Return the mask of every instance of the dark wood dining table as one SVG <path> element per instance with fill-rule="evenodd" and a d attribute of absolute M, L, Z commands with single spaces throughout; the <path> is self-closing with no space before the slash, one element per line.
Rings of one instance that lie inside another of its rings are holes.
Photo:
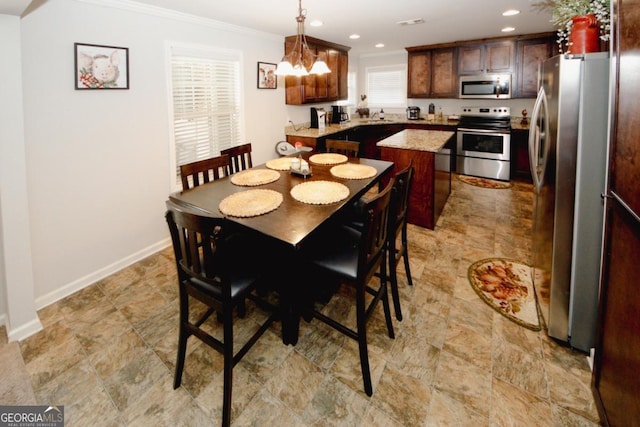
<path fill-rule="evenodd" d="M 333 176 L 329 170 L 336 165 L 325 165 L 309 162 L 312 175 L 304 177 L 287 171 L 279 171 L 280 176 L 276 181 L 258 186 L 250 187 L 236 185 L 227 177 L 190 189 L 172 193 L 168 198 L 173 202 L 203 215 L 215 217 L 224 217 L 248 231 L 258 233 L 277 245 L 278 250 L 283 250 L 284 259 L 290 260 L 281 267 L 288 272 L 282 278 L 283 284 L 279 286 L 282 315 L 282 334 L 284 344 L 293 344 L 297 343 L 300 314 L 300 294 L 305 292 L 305 285 L 296 267 L 304 264 L 303 260 L 298 258 L 306 240 L 315 232 L 328 222 L 344 213 L 361 197 L 370 189 L 382 180 L 386 180 L 393 169 L 393 162 L 371 159 L 349 157 L 348 163 L 367 165 L 376 169 L 376 175 L 370 178 L 360 179 L 346 179 Z M 265 214 L 249 217 L 224 216 L 220 211 L 219 205 L 222 200 L 233 194 L 255 188 L 275 190 L 282 194 L 283 200 L 278 208 Z M 349 197 L 336 203 L 318 205 L 299 202 L 291 196 L 290 190 L 300 183 L 317 180 L 340 182 L 349 189 Z M 307 160 L 315 153 L 303 152 L 295 155 Z M 267 168 L 266 163 L 254 166 L 253 170 Z"/>

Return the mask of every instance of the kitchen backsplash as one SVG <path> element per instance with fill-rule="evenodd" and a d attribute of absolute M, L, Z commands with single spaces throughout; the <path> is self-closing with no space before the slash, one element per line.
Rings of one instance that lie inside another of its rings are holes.
<path fill-rule="evenodd" d="M 500 100 L 474 99 L 409 99 L 407 106 L 420 106 L 420 116 L 425 116 L 428 112 L 428 107 L 430 103 L 434 103 L 436 115 L 441 110 L 444 117 L 451 115 L 459 115 L 463 107 L 472 106 L 506 106 L 511 108 L 512 118 L 521 117 L 523 109 L 526 109 L 529 117 L 532 111 L 535 99 L 523 98 L 518 99 Z M 287 105 L 287 111 L 288 121 L 285 125 L 304 123 L 310 120 L 310 106 L 295 106 Z M 390 118 L 390 115 L 397 115 L 406 117 L 406 108 L 392 108 L 384 107 L 385 117 Z M 348 112 L 351 118 L 355 118 L 359 117 L 355 111 L 357 106 L 348 106 Z M 312 107 L 319 108 L 324 108 L 329 112 L 331 109 L 331 104 L 317 104 Z M 380 111 L 380 107 L 369 105 L 370 114 Z"/>

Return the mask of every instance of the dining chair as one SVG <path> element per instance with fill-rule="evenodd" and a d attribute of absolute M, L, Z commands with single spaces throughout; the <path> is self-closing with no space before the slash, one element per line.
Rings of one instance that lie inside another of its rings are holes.
<path fill-rule="evenodd" d="M 196 187 L 200 185 L 229 175 L 229 155 L 221 155 L 216 157 L 201 160 L 186 164 L 180 166 L 180 172 L 183 189 L 188 189 Z"/>
<path fill-rule="evenodd" d="M 393 186 L 391 193 L 390 211 L 388 225 L 388 239 L 387 250 L 390 285 L 394 308 L 397 320 L 402 321 L 402 315 L 398 287 L 397 270 L 397 266 L 401 258 L 403 259 L 408 286 L 413 286 L 409 261 L 407 231 L 407 218 L 409 207 L 409 196 L 413 180 L 414 169 L 412 160 L 409 165 L 405 168 L 395 173 Z"/>
<path fill-rule="evenodd" d="M 179 336 L 173 388 L 181 386 L 188 337 L 194 336 L 223 355 L 223 395 L 222 426 L 230 426 L 232 391 L 232 373 L 235 366 L 277 318 L 277 310 L 253 293 L 264 272 L 260 262 L 259 251 L 255 242 L 243 235 L 234 232 L 231 225 L 226 219 L 201 216 L 186 210 L 167 200 L 166 218 L 171 235 L 177 269 L 179 289 Z M 233 310 L 241 305 L 245 299 L 253 300 L 260 308 L 272 311 L 238 351 L 234 353 Z M 202 326 L 215 312 L 222 313 L 218 320 L 222 322 L 222 340 L 211 336 Z M 203 315 L 197 306 L 192 308 L 190 302 L 196 299 L 208 308 Z M 250 248 L 256 248 L 256 254 L 249 254 Z"/>
<path fill-rule="evenodd" d="M 360 143 L 356 141 L 351 141 L 331 139 L 326 139 L 325 142 L 326 151 L 332 153 L 337 153 L 346 155 L 349 157 L 358 157 L 359 153 Z"/>
<path fill-rule="evenodd" d="M 247 143 L 239 146 L 229 148 L 221 151 L 221 155 L 229 155 L 229 169 L 231 174 L 253 167 L 252 162 L 252 147 L 251 143 Z"/>
<path fill-rule="evenodd" d="M 387 248 L 389 284 L 394 305 L 394 310 L 397 320 L 401 321 L 402 317 L 397 276 L 397 266 L 401 258 L 403 259 L 408 286 L 413 286 L 409 263 L 407 229 L 407 218 L 409 206 L 409 196 L 414 174 L 413 161 L 412 159 L 407 167 L 395 173 L 393 177 L 393 186 L 391 190 L 390 212 L 388 223 L 388 235 Z M 363 230 L 363 207 L 369 198 L 376 195 L 370 191 L 357 201 L 344 222 L 350 227 L 359 230 Z"/>
<path fill-rule="evenodd" d="M 386 256 L 389 210 L 393 179 L 389 184 L 377 195 L 363 206 L 364 218 L 362 231 L 340 224 L 323 229 L 313 237 L 303 248 L 303 259 L 310 263 L 310 270 L 315 272 L 314 277 L 330 277 L 355 288 L 356 324 L 355 328 L 329 316 L 314 308 L 313 304 L 307 304 L 304 318 L 315 318 L 358 342 L 361 367 L 365 392 L 369 397 L 373 393 L 368 355 L 366 326 L 379 302 L 382 302 L 389 337 L 394 339 L 394 334 L 387 291 Z M 379 269 L 383 273 L 379 275 L 379 284 L 375 289 L 369 281 Z M 365 294 L 369 294 L 374 297 L 367 303 Z"/>

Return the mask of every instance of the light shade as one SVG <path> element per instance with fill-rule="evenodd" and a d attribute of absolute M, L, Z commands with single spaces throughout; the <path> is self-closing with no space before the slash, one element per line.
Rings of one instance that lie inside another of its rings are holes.
<path fill-rule="evenodd" d="M 309 72 L 311 74 L 323 74 L 330 73 L 331 71 L 325 62 L 321 60 L 316 60 L 311 69 Z"/>
<path fill-rule="evenodd" d="M 275 72 L 276 75 L 291 75 L 294 73 L 294 69 L 290 62 L 289 62 L 283 58 L 283 59 L 277 66 Z"/>
<path fill-rule="evenodd" d="M 306 12 L 301 6 L 301 0 L 299 0 L 299 13 L 296 18 L 297 24 L 297 36 L 293 48 L 289 53 L 284 55 L 281 61 L 276 68 L 275 75 L 281 75 L 306 76 L 310 74 L 322 74 L 332 72 L 324 61 L 318 59 L 318 55 L 314 54 L 309 48 L 307 44 L 304 32 L 304 24 Z M 303 63 L 303 58 L 312 58 L 314 61 L 310 69 L 306 68 Z"/>

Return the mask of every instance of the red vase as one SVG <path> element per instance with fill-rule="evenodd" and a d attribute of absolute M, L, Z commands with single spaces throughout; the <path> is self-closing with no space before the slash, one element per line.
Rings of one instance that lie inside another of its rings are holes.
<path fill-rule="evenodd" d="M 572 25 L 569 40 L 569 53 L 576 54 L 595 52 L 600 52 L 599 25 L 596 17 L 593 13 L 587 15 L 579 16 L 572 18 Z"/>

